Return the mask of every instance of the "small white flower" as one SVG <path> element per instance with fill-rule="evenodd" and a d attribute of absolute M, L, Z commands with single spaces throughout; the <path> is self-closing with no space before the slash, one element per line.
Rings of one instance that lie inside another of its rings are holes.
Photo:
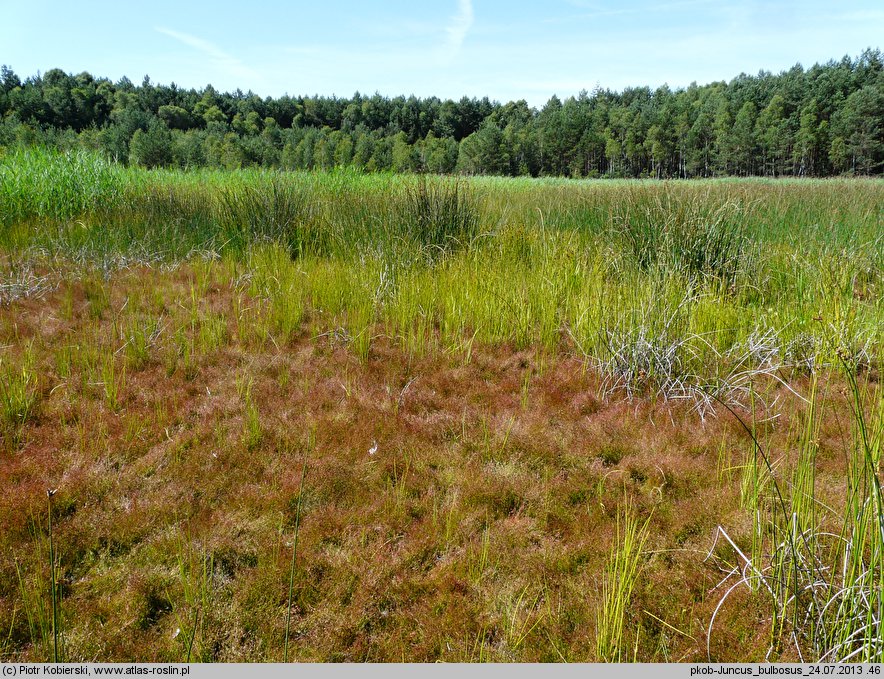
<path fill-rule="evenodd" d="M 378 445 L 376 440 L 373 440 L 373 444 L 371 448 L 370 448 L 368 452 L 369 456 L 373 456 L 377 451 L 378 449 Z"/>

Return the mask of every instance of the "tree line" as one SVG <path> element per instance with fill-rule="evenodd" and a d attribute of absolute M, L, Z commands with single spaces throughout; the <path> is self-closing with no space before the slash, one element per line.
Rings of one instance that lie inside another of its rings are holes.
<path fill-rule="evenodd" d="M 21 80 L 9 66 L 0 68 L 0 147 L 43 145 L 62 149 L 95 148 L 122 163 L 150 166 L 241 168 L 255 166 L 290 169 L 327 169 L 344 166 L 376 171 L 587 177 L 828 176 L 847 173 L 870 175 L 884 173 L 884 63 L 880 49 L 868 49 L 855 59 L 848 57 L 806 69 L 799 65 L 778 74 L 768 72 L 679 89 L 634 87 L 617 92 L 599 88 L 561 100 L 554 95 L 538 110 L 522 100 L 503 104 L 484 98 L 441 99 L 378 95 L 260 97 L 251 92 L 220 93 L 210 85 L 200 90 L 153 83 L 146 75 L 139 86 L 124 78 L 117 82 L 83 73 L 75 75 L 56 69 Z"/>

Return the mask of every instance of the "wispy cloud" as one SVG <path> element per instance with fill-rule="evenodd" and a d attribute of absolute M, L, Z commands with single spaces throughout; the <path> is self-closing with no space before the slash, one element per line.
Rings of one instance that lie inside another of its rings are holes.
<path fill-rule="evenodd" d="M 474 22 L 474 16 L 472 0 L 458 0 L 458 11 L 452 18 L 445 30 L 447 37 L 444 58 L 448 60 L 452 59 L 458 54 L 465 39 Z"/>
<path fill-rule="evenodd" d="M 185 33 L 162 27 L 155 27 L 156 31 L 172 38 L 200 52 L 211 59 L 215 65 L 239 77 L 254 80 L 258 75 L 257 71 L 248 67 L 238 58 L 226 52 L 210 41 Z"/>
<path fill-rule="evenodd" d="M 352 78 L 356 73 L 373 71 L 372 80 L 377 81 L 378 73 L 415 74 L 419 78 L 429 70 L 436 69 L 446 70 L 457 58 L 475 23 L 473 0 L 457 0 L 455 12 L 445 20 L 429 20 L 402 17 L 374 18 L 360 24 L 362 43 L 355 46 L 350 42 L 315 42 L 309 45 L 283 46 L 282 53 L 298 59 L 298 67 L 303 69 L 309 61 L 311 74 L 322 71 L 336 77 L 335 68 Z"/>

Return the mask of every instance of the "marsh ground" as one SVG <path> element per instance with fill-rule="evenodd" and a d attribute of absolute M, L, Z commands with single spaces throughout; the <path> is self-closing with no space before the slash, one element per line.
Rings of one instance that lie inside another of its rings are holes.
<path fill-rule="evenodd" d="M 696 661 L 717 660 L 793 659 L 817 645 L 787 607 L 780 618 L 761 587 L 738 587 L 714 616 L 746 553 L 762 569 L 791 517 L 805 530 L 875 536 L 874 525 L 855 521 L 858 507 L 874 508 L 884 410 L 878 374 L 881 339 L 881 182 L 712 182 L 680 185 L 430 180 L 322 175 L 198 175 L 125 172 L 89 159 L 96 181 L 71 187 L 69 202 L 4 185 L 4 302 L 0 309 L 3 430 L 0 476 L 0 651 L 5 659 L 43 660 L 52 656 L 51 564 L 56 566 L 61 656 L 68 660 L 280 660 L 290 611 L 290 660 Z M 15 181 L 40 185 L 40 167 L 58 180 L 73 161 L 34 159 Z M 871 539 L 859 553 L 874 599 L 882 546 Z M 288 588 L 299 500 L 301 506 L 291 605 Z M 614 572 L 633 573 L 628 590 L 616 592 Z M 55 559 L 49 556 L 48 515 L 51 505 Z M 866 630 L 874 657 L 878 620 Z"/>

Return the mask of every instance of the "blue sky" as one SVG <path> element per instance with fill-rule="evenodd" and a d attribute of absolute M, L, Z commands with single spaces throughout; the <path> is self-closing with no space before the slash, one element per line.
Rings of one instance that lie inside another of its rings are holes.
<path fill-rule="evenodd" d="M 387 1 L 287 2 L 276 0 L 250 3 L 155 1 L 149 3 L 16 1 L 0 1 L 0 63 L 11 65 L 21 78 L 56 66 L 74 74 L 84 70 L 116 80 L 125 75 L 137 83 L 147 73 L 153 81 L 199 88 L 209 83 L 222 90 L 252 90 L 261 95 L 381 93 L 447 97 L 486 96 L 502 101 L 524 98 L 539 107 L 554 93 L 563 98 L 597 85 L 618 90 L 630 85 L 681 86 L 730 78 L 762 69 L 778 72 L 800 62 L 806 66 L 845 55 L 856 56 L 866 47 L 884 47 L 884 4 L 879 0 L 833 2 L 801 1 L 663 0 L 659 1 L 549 0 L 542 2 L 491 0 Z"/>

